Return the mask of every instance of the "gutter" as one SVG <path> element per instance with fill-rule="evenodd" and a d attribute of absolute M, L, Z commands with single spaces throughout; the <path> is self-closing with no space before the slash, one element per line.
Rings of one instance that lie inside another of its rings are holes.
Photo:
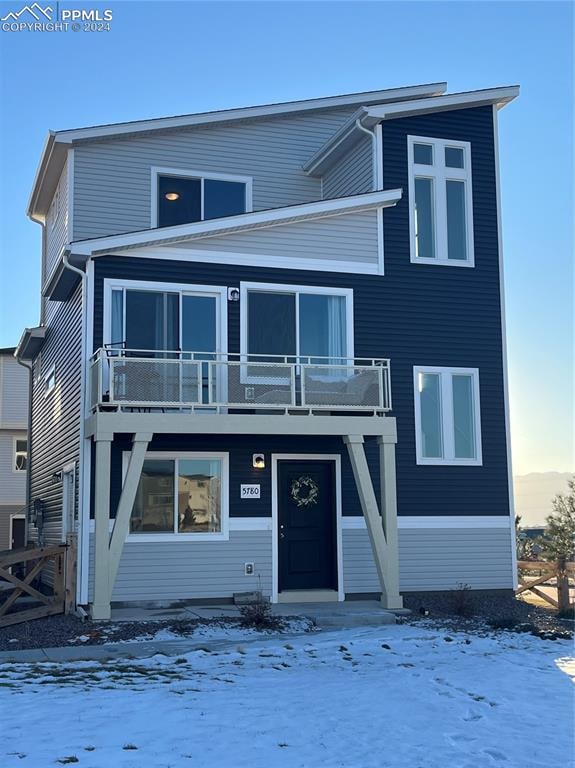
<path fill-rule="evenodd" d="M 371 131 L 363 125 L 360 117 L 358 117 L 355 122 L 357 128 L 369 136 L 372 142 L 372 187 L 373 191 L 377 191 L 377 141 L 374 127 Z"/>
<path fill-rule="evenodd" d="M 25 537 L 26 545 L 28 545 L 29 514 L 30 508 L 31 486 L 31 437 L 32 415 L 32 406 L 33 370 L 32 363 L 28 364 L 22 360 L 17 355 L 17 350 L 15 349 L 14 356 L 18 364 L 28 370 L 28 413 L 27 428 L 26 432 L 27 436 L 27 465 L 26 480 L 25 503 Z"/>

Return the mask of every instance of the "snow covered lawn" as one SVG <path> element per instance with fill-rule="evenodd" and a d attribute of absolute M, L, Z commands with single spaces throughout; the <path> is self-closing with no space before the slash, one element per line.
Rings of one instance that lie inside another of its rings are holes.
<path fill-rule="evenodd" d="M 447 633 L 438 629 L 401 625 L 248 642 L 215 652 L 200 651 L 173 658 L 159 656 L 144 660 L 0 666 L 0 766 L 41 767 L 78 762 L 80 768 L 158 768 L 178 767 L 242 768 L 319 768 L 323 766 L 427 768 L 543 768 L 573 765 L 572 709 L 575 668 L 570 641 L 546 641 L 527 635 L 502 634 L 490 637 Z"/>

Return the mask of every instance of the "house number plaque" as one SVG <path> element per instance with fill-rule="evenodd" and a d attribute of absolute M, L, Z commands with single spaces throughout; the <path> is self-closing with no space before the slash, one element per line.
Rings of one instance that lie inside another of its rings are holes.
<path fill-rule="evenodd" d="M 241 484 L 241 499 L 260 499 L 260 484 Z"/>

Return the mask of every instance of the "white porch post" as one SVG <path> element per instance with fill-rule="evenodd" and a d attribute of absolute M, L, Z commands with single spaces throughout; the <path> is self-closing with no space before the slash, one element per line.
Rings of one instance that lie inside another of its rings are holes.
<path fill-rule="evenodd" d="M 380 462 L 380 472 L 382 517 L 387 547 L 386 574 L 386 582 L 387 608 L 398 609 L 403 607 L 403 600 L 399 593 L 399 561 L 397 511 L 396 480 L 395 445 L 392 441 L 387 443 L 381 435 L 378 439 Z"/>
<path fill-rule="evenodd" d="M 388 549 L 371 477 L 363 445 L 364 440 L 362 435 L 350 435 L 342 437 L 347 446 L 354 476 L 362 509 L 367 526 L 382 593 L 381 600 L 387 608 L 387 601 L 386 565 Z"/>
<path fill-rule="evenodd" d="M 94 592 L 91 613 L 93 619 L 109 619 L 111 614 L 110 607 L 109 573 L 108 565 L 109 543 L 110 484 L 112 434 L 99 434 L 96 439 L 95 462 L 95 535 L 94 570 Z"/>
<path fill-rule="evenodd" d="M 108 581 L 109 601 L 111 599 L 124 543 L 129 530 L 129 523 L 148 445 L 152 437 L 152 433 L 136 433 L 134 439 L 127 470 L 123 485 L 109 546 L 108 573 Z"/>

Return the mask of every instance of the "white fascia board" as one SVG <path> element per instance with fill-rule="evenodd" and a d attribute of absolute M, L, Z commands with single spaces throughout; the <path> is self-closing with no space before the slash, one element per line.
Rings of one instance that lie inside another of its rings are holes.
<path fill-rule="evenodd" d="M 376 120 L 392 119 L 417 114 L 462 108 L 468 108 L 489 105 L 496 105 L 501 108 L 518 96 L 520 90 L 518 85 L 498 88 L 481 90 L 456 94 L 445 95 L 427 99 L 421 99 L 386 105 L 369 107 L 367 111 L 369 116 Z"/>
<path fill-rule="evenodd" d="M 403 197 L 401 188 L 370 193 L 250 213 L 214 220 L 141 231 L 71 243 L 69 249 L 70 253 L 77 256 L 88 256 L 108 251 L 139 246 L 148 246 L 201 238 L 312 219 L 341 215 L 353 212 L 394 206 Z"/>
<path fill-rule="evenodd" d="M 445 92 L 447 83 L 432 83 L 377 91 L 356 93 L 337 96 L 225 110 L 179 116 L 105 125 L 57 132 L 56 141 L 72 141 L 135 133 L 144 131 L 161 130 L 270 116 L 321 109 L 348 106 L 356 104 L 372 104 L 390 101 L 396 102 L 417 97 L 435 96 Z"/>

